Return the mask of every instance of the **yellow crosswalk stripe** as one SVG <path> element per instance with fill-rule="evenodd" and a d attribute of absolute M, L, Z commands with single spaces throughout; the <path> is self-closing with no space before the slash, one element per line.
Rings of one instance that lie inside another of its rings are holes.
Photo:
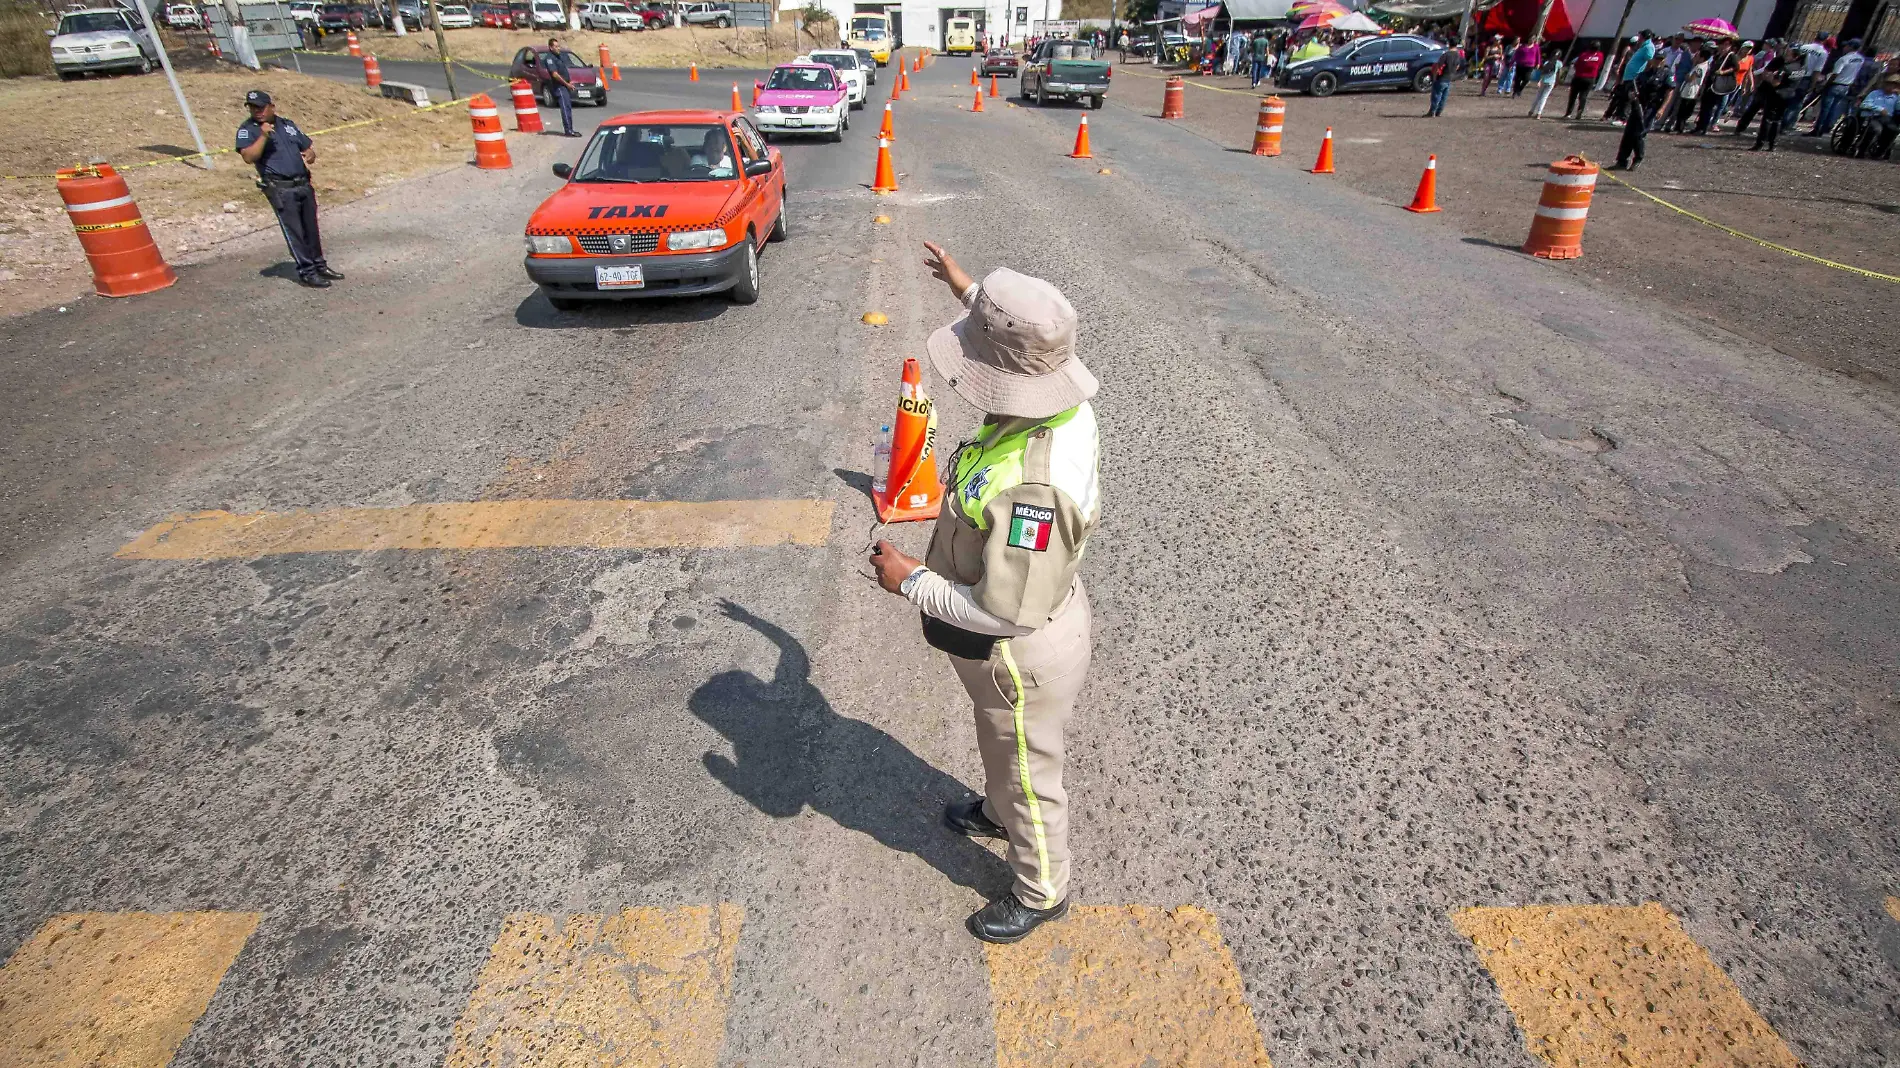
<path fill-rule="evenodd" d="M 1240 978 L 1212 914 L 1189 905 L 1168 910 L 1136 905 L 1123 907 L 1075 907 L 1065 920 L 1041 927 L 1030 939 L 1012 946 L 985 946 L 995 1015 L 998 1068 L 1120 1068 L 1161 1064 L 1174 1068 L 1270 1068 L 1270 1061 L 1242 989 Z"/>
<path fill-rule="evenodd" d="M 1525 1036 L 1528 1050 L 1556 1068 L 1619 1068 L 1623 1066 L 1670 1066 L 1799 1068 L 1797 1059 L 1724 973 L 1664 906 L 1653 902 L 1637 906 L 1549 906 L 1470 908 L 1452 913 L 1453 926 L 1471 940 Z"/>
<path fill-rule="evenodd" d="M 260 921 L 257 913 L 219 912 L 173 913 L 73 913 L 49 919 L 0 969 L 0 1065 L 15 1068 L 85 1065 L 91 1068 L 164 1068 L 204 1012 L 222 978 Z"/>
<path fill-rule="evenodd" d="M 524 913 L 507 917 L 455 1032 L 444 1068 L 575 1068 L 598 1065 L 619 1068 L 715 1068 L 723 1042 L 735 952 L 744 915 L 740 905 L 630 908 L 616 914 L 547 915 Z"/>
<path fill-rule="evenodd" d="M 290 553 L 347 552 L 393 549 L 432 550 L 569 547 L 614 549 L 754 547 L 783 544 L 822 545 L 828 537 L 833 509 L 831 500 L 791 500 L 687 502 L 615 500 L 538 500 L 429 503 L 398 507 L 238 514 L 214 510 L 174 516 L 152 527 L 114 554 L 121 559 L 198 560 L 254 557 Z"/>

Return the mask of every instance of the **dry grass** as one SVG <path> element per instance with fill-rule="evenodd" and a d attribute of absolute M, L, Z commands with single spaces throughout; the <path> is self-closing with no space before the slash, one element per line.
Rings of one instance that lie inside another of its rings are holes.
<path fill-rule="evenodd" d="M 52 73 L 49 43 L 44 31 L 54 27 L 55 22 L 38 14 L 37 5 L 0 3 L 0 78 L 13 78 L 36 75 L 48 75 Z"/>
<path fill-rule="evenodd" d="M 802 51 L 837 44 L 835 24 L 817 26 L 818 34 L 802 33 L 803 47 L 794 47 L 792 26 L 785 24 L 766 30 L 687 27 L 639 32 L 610 33 L 591 31 L 556 34 L 578 55 L 591 61 L 601 44 L 607 45 L 614 60 L 623 67 L 685 68 L 691 62 L 705 68 L 736 67 L 761 67 L 787 61 Z M 479 63 L 507 63 L 523 45 L 545 42 L 548 33 L 478 28 L 450 31 L 445 35 L 452 58 Z M 400 38 L 384 31 L 370 30 L 360 35 L 364 49 L 382 59 L 439 60 L 433 33 L 412 33 Z M 334 34 L 324 42 L 327 50 L 341 51 L 346 45 Z"/>
<path fill-rule="evenodd" d="M 253 72 L 227 68 L 211 71 L 183 71 L 179 77 L 210 148 L 228 148 L 244 114 L 242 96 L 250 87 L 270 91 L 283 113 L 311 132 L 367 118 L 389 121 L 316 137 L 315 184 L 326 205 L 356 199 L 408 176 L 467 163 L 472 154 L 466 113 L 457 107 L 422 113 L 405 104 L 368 95 L 363 88 L 277 70 Z M 190 138 L 164 77 L 128 75 L 63 84 L 49 77 L 0 83 L 0 174 L 47 174 L 58 168 L 100 158 L 123 167 L 190 153 Z M 232 236 L 273 225 L 268 207 L 253 183 L 254 171 L 230 153 L 217 157 L 213 171 L 176 162 L 129 168 L 124 174 L 162 250 L 170 257 Z M 0 181 L 0 303 L 67 270 L 83 270 L 83 257 L 52 180 Z"/>

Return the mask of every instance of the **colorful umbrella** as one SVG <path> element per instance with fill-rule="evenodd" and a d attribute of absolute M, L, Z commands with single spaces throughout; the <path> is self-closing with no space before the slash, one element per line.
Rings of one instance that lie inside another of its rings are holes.
<path fill-rule="evenodd" d="M 1683 28 L 1686 32 L 1700 36 L 1718 38 L 1736 38 L 1740 35 L 1734 25 L 1726 20 L 1712 17 L 1697 20 L 1688 24 Z"/>
<path fill-rule="evenodd" d="M 1346 14 L 1348 9 L 1336 0 L 1300 0 L 1289 7 L 1287 14 L 1291 18 L 1305 19 L 1318 13 L 1328 13 L 1336 16 Z"/>
<path fill-rule="evenodd" d="M 1304 18 L 1296 28 L 1297 32 L 1325 28 L 1335 20 L 1343 17 L 1342 13 L 1331 11 L 1319 11 Z"/>

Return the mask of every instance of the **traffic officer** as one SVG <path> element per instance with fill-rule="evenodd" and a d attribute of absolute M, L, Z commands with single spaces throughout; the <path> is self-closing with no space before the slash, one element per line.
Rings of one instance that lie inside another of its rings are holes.
<path fill-rule="evenodd" d="M 574 130 L 572 112 L 573 88 L 570 66 L 567 61 L 566 53 L 556 38 L 550 38 L 540 61 L 550 83 L 549 89 L 560 110 L 563 126 L 563 136 L 570 137 L 581 136 Z"/>
<path fill-rule="evenodd" d="M 260 185 L 276 215 L 295 264 L 300 284 L 314 288 L 325 288 L 345 275 L 327 266 L 321 247 L 314 190 L 311 185 L 309 165 L 317 160 L 312 140 L 289 119 L 278 116 L 271 96 L 260 90 L 251 90 L 244 99 L 251 116 L 236 130 L 236 149 L 243 160 L 256 166 Z"/>
<path fill-rule="evenodd" d="M 985 774 L 984 796 L 952 805 L 944 812 L 947 825 L 968 836 L 1006 839 L 1014 887 L 968 918 L 969 931 L 986 942 L 1013 943 L 1068 911 L 1070 893 L 1063 732 L 1090 663 L 1091 613 L 1077 569 L 1100 513 L 1097 426 L 1090 404 L 1098 382 L 1076 357 L 1076 312 L 1060 292 L 1046 281 L 998 268 L 978 285 L 938 246 L 927 242 L 928 264 L 968 308 L 967 314 L 927 339 L 932 365 L 959 395 L 987 414 L 976 436 L 957 450 L 927 558 L 921 563 L 881 540 L 870 557 L 883 589 L 903 595 L 923 613 L 924 638 L 946 654 L 974 704 L 977 739 Z"/>

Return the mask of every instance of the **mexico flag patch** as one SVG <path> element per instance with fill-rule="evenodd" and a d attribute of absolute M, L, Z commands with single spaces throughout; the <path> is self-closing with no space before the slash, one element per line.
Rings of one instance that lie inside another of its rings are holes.
<path fill-rule="evenodd" d="M 1040 552 L 1047 549 L 1055 516 L 1055 510 L 1022 503 L 1012 505 L 1011 521 L 1007 542 L 1008 547 L 1022 548 Z"/>

